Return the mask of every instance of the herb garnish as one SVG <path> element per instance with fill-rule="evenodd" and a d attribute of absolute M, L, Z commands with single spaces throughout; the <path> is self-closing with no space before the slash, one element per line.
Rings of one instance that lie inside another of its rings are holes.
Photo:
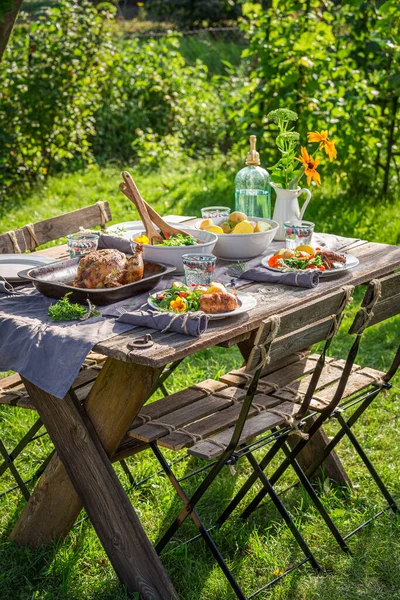
<path fill-rule="evenodd" d="M 57 302 L 49 307 L 48 314 L 52 320 L 58 322 L 63 321 L 84 319 L 99 315 L 99 311 L 95 310 L 94 306 L 89 304 L 89 311 L 83 306 L 79 304 L 71 304 L 68 297 L 73 293 L 69 292 Z M 89 316 L 86 315 L 90 312 Z"/>

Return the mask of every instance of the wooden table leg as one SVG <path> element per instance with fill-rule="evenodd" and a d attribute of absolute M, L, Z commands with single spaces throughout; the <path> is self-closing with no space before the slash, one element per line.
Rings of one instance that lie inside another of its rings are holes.
<path fill-rule="evenodd" d="M 122 583 L 126 585 L 130 592 L 139 591 L 144 599 L 167 600 L 178 597 L 139 521 L 112 467 L 107 454 L 112 455 L 133 419 L 147 398 L 160 371 L 150 368 L 108 359 L 97 379 L 84 410 L 69 393 L 62 401 L 54 397 L 25 380 L 26 387 L 58 452 L 47 468 L 11 535 L 11 539 L 20 544 L 34 547 L 55 537 L 65 536 L 75 520 L 83 504 L 104 547 Z"/>
<path fill-rule="evenodd" d="M 298 461 L 303 470 L 307 470 L 313 463 L 315 459 L 329 443 L 328 437 L 321 427 L 298 456 Z M 350 479 L 335 451 L 332 451 L 323 464 L 323 468 L 327 476 L 342 486 L 351 485 Z M 253 346 L 253 340 L 251 339 L 243 342 L 239 342 L 238 345 L 240 352 L 246 361 Z M 297 440 L 289 436 L 288 442 L 292 449 L 297 443 Z M 321 473 L 321 468 L 315 473 L 314 477 L 318 477 Z M 309 420 L 308 428 L 312 423 L 312 419 Z"/>

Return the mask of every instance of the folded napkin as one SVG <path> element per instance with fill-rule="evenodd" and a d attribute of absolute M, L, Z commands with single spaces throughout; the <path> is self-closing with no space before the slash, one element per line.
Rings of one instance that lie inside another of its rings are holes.
<path fill-rule="evenodd" d="M 121 307 L 119 311 L 121 314 L 117 321 L 131 324 L 137 326 L 143 326 L 158 330 L 162 332 L 172 331 L 176 333 L 182 334 L 194 337 L 198 337 L 205 332 L 210 316 L 202 312 L 188 313 L 180 314 L 176 313 L 157 312 L 148 310 L 138 311 L 129 311 Z"/>
<path fill-rule="evenodd" d="M 131 242 L 124 238 L 103 233 L 99 236 L 98 249 L 116 249 L 126 254 L 132 254 Z"/>
<path fill-rule="evenodd" d="M 286 272 L 282 273 L 269 270 L 262 266 L 254 268 L 251 268 L 240 275 L 240 278 L 252 281 L 271 283 L 275 283 L 306 288 L 313 288 L 317 286 L 319 282 L 319 272 L 316 270 L 301 272 Z"/>

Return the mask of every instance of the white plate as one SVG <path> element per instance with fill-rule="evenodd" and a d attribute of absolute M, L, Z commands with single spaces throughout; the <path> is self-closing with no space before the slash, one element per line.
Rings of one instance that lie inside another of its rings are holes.
<path fill-rule="evenodd" d="M 41 255 L 37 255 L 34 253 L 29 254 L 0 254 L 0 276 L 5 278 L 9 283 L 17 283 L 22 281 L 20 277 L 18 277 L 18 272 L 38 266 L 55 262 L 56 259 Z"/>
<path fill-rule="evenodd" d="M 132 240 L 139 232 L 144 230 L 144 226 L 141 220 L 131 221 L 115 224 L 107 228 L 106 233 L 112 234 L 116 234 L 120 237 L 124 239 Z M 177 223 L 165 221 L 173 226 L 177 226 Z"/>
<path fill-rule="evenodd" d="M 118 234 L 118 237 L 131 240 L 136 232 L 143 229 L 143 225 L 142 221 L 138 220 L 139 221 L 131 221 L 115 224 L 107 228 L 105 233 Z"/>
<path fill-rule="evenodd" d="M 342 254 L 346 259 L 346 263 L 335 263 L 336 267 L 332 270 L 327 270 L 319 273 L 321 278 L 330 277 L 349 270 L 355 267 L 359 264 L 359 260 L 354 256 L 350 254 L 344 253 Z M 261 264 L 268 269 L 272 271 L 281 272 L 285 272 L 278 268 L 271 267 L 268 265 L 268 261 L 274 254 L 268 254 L 261 262 Z M 304 272 L 306 271 L 300 270 L 296 270 L 299 272 Z"/>
<path fill-rule="evenodd" d="M 238 308 L 233 311 L 229 312 L 214 314 L 209 314 L 210 318 L 214 320 L 227 318 L 228 317 L 237 316 L 246 312 L 254 308 L 257 302 L 255 297 L 244 293 L 238 292 L 237 295 L 240 304 Z M 147 302 L 153 309 L 157 310 L 157 306 L 152 300 L 150 295 Z M 161 293 L 168 290 L 163 290 L 155 293 Z"/>

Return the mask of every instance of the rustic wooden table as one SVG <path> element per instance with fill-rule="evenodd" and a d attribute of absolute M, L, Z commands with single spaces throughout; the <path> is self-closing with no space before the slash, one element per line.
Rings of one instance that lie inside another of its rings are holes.
<path fill-rule="evenodd" d="M 257 296 L 257 305 L 250 313 L 238 317 L 233 326 L 231 321 L 212 322 L 207 332 L 197 340 L 172 333 L 151 332 L 155 344 L 150 349 L 130 350 L 127 345 L 132 336 L 130 332 L 99 343 L 94 350 L 108 357 L 83 407 L 70 393 L 61 401 L 26 380 L 26 387 L 52 440 L 57 451 L 44 473 L 11 535 L 17 543 L 34 547 L 67 534 L 77 517 L 83 505 L 120 579 L 130 592 L 139 591 L 142 597 L 157 600 L 168 600 L 178 597 L 135 512 L 114 472 L 110 460 L 131 423 L 147 399 L 163 368 L 167 364 L 218 344 L 228 347 L 237 344 L 246 357 L 246 342 L 265 318 L 333 292 L 345 284 L 358 285 L 388 274 L 400 268 L 400 247 L 358 241 L 349 243 L 347 249 L 360 259 L 360 264 L 356 268 L 337 277 L 323 280 L 315 289 L 294 288 L 256 283 L 246 286 L 246 291 Z M 42 251 L 47 255 L 59 258 L 65 254 L 65 246 Z M 136 337 L 150 330 L 137 327 L 133 332 Z"/>

